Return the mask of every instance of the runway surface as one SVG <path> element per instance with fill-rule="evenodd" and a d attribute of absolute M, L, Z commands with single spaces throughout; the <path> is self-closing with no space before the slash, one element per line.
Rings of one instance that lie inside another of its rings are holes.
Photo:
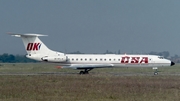
<path fill-rule="evenodd" d="M 77 73 L 79 72 L 75 73 L 73 72 L 74 73 L 68 72 L 48 72 L 34 73 L 22 73 L 24 72 L 18 73 L 12 73 L 4 72 L 0 72 L 0 75 L 23 75 L 21 76 L 26 75 L 58 75 L 56 76 L 60 75 L 58 76 L 65 75 L 81 75 L 79 74 Z M 100 73 L 96 72 L 98 73 L 94 72 L 90 73 L 92 72 L 88 73 L 90 74 L 83 74 L 86 75 L 105 75 L 120 76 L 154 76 L 153 72 L 143 73 L 111 73 L 113 72 L 105 73 Z M 180 73 L 167 73 L 169 74 L 164 73 L 160 73 L 157 75 L 163 75 L 176 76 L 180 76 Z"/>

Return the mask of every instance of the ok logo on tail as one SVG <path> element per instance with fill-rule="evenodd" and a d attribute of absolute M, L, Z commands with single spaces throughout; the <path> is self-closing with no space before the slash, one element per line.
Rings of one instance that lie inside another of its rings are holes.
<path fill-rule="evenodd" d="M 41 44 L 39 43 L 28 43 L 27 46 L 26 50 L 29 51 L 34 50 L 32 51 L 39 50 L 40 50 Z"/>

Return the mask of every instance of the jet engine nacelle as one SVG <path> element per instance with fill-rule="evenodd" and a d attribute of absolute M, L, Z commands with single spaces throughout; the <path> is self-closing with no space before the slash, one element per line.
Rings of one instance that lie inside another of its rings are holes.
<path fill-rule="evenodd" d="M 50 62 L 66 62 L 67 60 L 67 56 L 65 55 L 63 56 L 54 56 L 50 57 L 48 56 L 41 58 L 43 61 Z"/>

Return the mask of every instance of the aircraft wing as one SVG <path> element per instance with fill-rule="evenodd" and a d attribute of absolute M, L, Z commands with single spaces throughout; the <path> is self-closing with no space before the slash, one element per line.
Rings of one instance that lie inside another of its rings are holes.
<path fill-rule="evenodd" d="M 113 67 L 115 65 L 111 64 L 72 64 L 69 66 L 63 66 L 64 68 L 68 68 L 81 69 L 88 69 L 101 68 Z"/>

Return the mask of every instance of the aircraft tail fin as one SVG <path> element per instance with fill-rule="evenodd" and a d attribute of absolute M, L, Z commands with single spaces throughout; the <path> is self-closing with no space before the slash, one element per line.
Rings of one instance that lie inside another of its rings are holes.
<path fill-rule="evenodd" d="M 21 37 L 25 47 L 25 49 L 27 52 L 27 54 L 48 54 L 51 50 L 37 37 L 42 36 L 46 36 L 48 35 L 36 34 L 18 34 L 8 33 L 11 35 L 17 37 Z"/>
<path fill-rule="evenodd" d="M 27 53 L 26 57 L 32 59 L 40 61 L 58 62 L 65 62 L 67 61 L 67 57 L 66 57 L 65 53 L 63 53 L 51 50 L 37 37 L 42 36 L 46 36 L 48 35 L 36 34 L 18 34 L 8 33 L 11 35 L 17 37 L 21 37 L 25 47 L 25 49 L 27 52 Z"/>

